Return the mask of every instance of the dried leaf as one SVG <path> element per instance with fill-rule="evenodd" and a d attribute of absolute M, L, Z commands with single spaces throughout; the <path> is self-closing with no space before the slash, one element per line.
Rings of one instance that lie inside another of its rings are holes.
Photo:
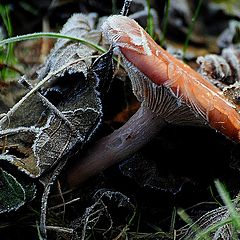
<path fill-rule="evenodd" d="M 91 56 L 96 52 L 96 50 L 76 41 L 72 41 L 67 39 L 58 39 L 55 45 L 43 67 L 38 71 L 39 79 L 42 79 L 48 75 L 57 72 L 57 74 L 54 74 L 53 79 L 57 76 L 63 76 L 66 71 L 70 74 L 78 72 L 83 72 L 86 78 L 88 68 L 91 66 L 92 62 Z M 74 37 L 83 38 L 96 44 L 100 43 L 101 37 L 101 32 L 93 29 L 96 17 L 96 14 L 92 13 L 87 15 L 81 14 L 74 14 L 67 22 L 63 27 L 60 33 L 66 35 Z"/>
<path fill-rule="evenodd" d="M 88 140 L 97 128 L 100 122 L 102 114 L 102 109 L 100 95 L 97 89 L 101 76 L 90 76 L 89 72 L 96 73 L 98 64 L 92 64 L 92 55 L 96 51 L 85 45 L 64 39 L 59 39 L 44 65 L 39 72 L 40 83 L 49 83 L 45 85 L 41 84 L 42 92 L 47 92 L 58 87 L 61 97 L 51 102 L 47 99 L 48 95 L 44 96 L 37 91 L 37 87 L 23 76 L 22 81 L 33 93 L 27 95 L 22 99 L 20 104 L 16 104 L 0 122 L 0 139 L 3 154 L 0 155 L 0 160 L 7 160 L 17 166 L 23 171 L 32 177 L 38 177 L 44 172 L 55 166 L 59 160 L 65 157 L 71 153 L 76 145 L 82 144 Z M 75 14 L 69 20 L 62 29 L 62 33 L 77 37 L 88 38 L 92 39 L 93 35 L 96 42 L 100 40 L 100 34 L 92 29 L 93 24 L 92 21 L 96 16 L 92 14 L 87 15 L 79 14 Z"/>
<path fill-rule="evenodd" d="M 122 162 L 119 167 L 122 174 L 132 179 L 139 185 L 144 188 L 149 188 L 154 189 L 171 192 L 171 193 L 176 194 L 181 191 L 182 187 L 188 180 L 187 178 L 175 176 L 170 172 L 168 172 L 164 169 L 159 168 L 156 163 L 152 159 L 145 156 L 140 153 L 137 153 L 128 159 Z"/>
<path fill-rule="evenodd" d="M 91 207 L 86 208 L 85 212 L 82 217 L 72 222 L 71 226 L 74 230 L 74 235 L 73 239 L 80 239 L 84 240 L 88 237 L 89 229 L 91 233 L 95 227 L 96 227 L 98 223 L 104 222 L 104 226 L 106 230 L 103 230 L 103 235 L 105 235 L 112 230 L 114 222 L 113 223 L 114 216 L 114 212 L 110 211 L 113 209 L 113 205 L 115 205 L 117 209 L 127 209 L 127 215 L 132 215 L 135 210 L 135 206 L 131 202 L 129 198 L 120 192 L 116 192 L 105 189 L 99 189 L 94 196 L 95 203 L 90 206 Z"/>
<path fill-rule="evenodd" d="M 99 91 L 106 87 L 106 81 L 110 81 L 112 77 L 112 49 L 98 58 L 92 63 L 93 55 L 96 51 L 89 47 L 81 43 L 64 39 L 59 39 L 50 54 L 45 64 L 38 72 L 38 80 L 29 79 L 25 76 L 19 81 L 30 90 L 21 100 L 12 107 L 9 111 L 0 121 L 0 141 L 2 148 L 2 154 L 0 154 L 0 160 L 10 162 L 32 177 L 39 177 L 44 186 L 44 191 L 42 197 L 42 201 L 40 221 L 40 231 L 43 239 L 47 239 L 46 232 L 46 223 L 47 201 L 51 187 L 62 170 L 72 153 L 83 146 L 91 137 L 101 122 L 102 114 L 102 105 Z M 61 33 L 76 37 L 80 37 L 93 42 L 98 43 L 101 38 L 101 32 L 92 29 L 94 22 L 95 14 L 84 15 L 82 14 L 74 14 L 63 27 Z M 52 92 L 58 93 L 53 97 Z"/>

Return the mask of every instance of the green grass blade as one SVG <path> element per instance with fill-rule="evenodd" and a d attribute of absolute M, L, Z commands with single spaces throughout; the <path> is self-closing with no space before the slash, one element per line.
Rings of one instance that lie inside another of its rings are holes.
<path fill-rule="evenodd" d="M 18 36 L 2 40 L 1 42 L 0 40 L 0 46 L 2 46 L 6 44 L 22 41 L 41 38 L 61 38 L 70 40 L 77 41 L 99 51 L 103 53 L 107 51 L 106 50 L 98 45 L 84 39 L 70 36 L 58 33 L 48 32 L 37 32 L 39 33 L 35 33 Z"/>
<path fill-rule="evenodd" d="M 196 22 L 197 18 L 199 14 L 200 10 L 203 0 L 199 0 L 197 5 L 196 9 L 192 18 L 191 25 L 189 27 L 186 39 L 184 44 L 183 51 L 183 59 L 185 59 L 186 52 L 188 47 L 191 36 Z"/>
<path fill-rule="evenodd" d="M 177 212 L 181 219 L 189 225 L 190 228 L 191 226 L 192 231 L 196 233 L 196 238 L 195 236 L 194 240 L 201 240 L 199 239 L 204 240 L 211 240 L 211 239 L 208 234 L 210 232 L 206 232 L 204 231 L 195 223 L 193 221 L 183 209 L 179 209 Z M 201 238 L 198 237 L 201 236 Z"/>
<path fill-rule="evenodd" d="M 10 17 L 10 9 L 9 5 L 1 5 L 0 3 L 0 15 L 2 19 L 3 23 L 7 33 L 8 37 L 11 37 L 13 33 L 12 25 Z M 10 43 L 7 48 L 6 53 L 5 51 L 1 52 L 0 53 L 1 56 L 0 57 L 1 61 L 5 62 L 5 63 L 10 65 L 15 62 L 16 59 L 14 54 L 13 43 Z M 3 68 L 1 71 L 1 78 L 4 79 L 5 79 L 7 74 L 9 71 L 9 69 Z"/>
<path fill-rule="evenodd" d="M 203 230 L 198 232 L 196 238 L 193 240 L 200 240 L 205 239 L 205 237 L 210 235 L 213 232 L 217 230 L 221 227 L 232 222 L 232 220 L 228 218 L 223 220 L 222 220 L 219 222 Z"/>
<path fill-rule="evenodd" d="M 176 208 L 174 206 L 172 213 L 171 219 L 170 232 L 174 232 L 176 220 L 177 212 Z"/>
<path fill-rule="evenodd" d="M 147 15 L 148 13 L 147 18 L 147 31 L 152 38 L 154 38 L 154 26 L 153 17 L 151 13 L 151 9 L 150 0 L 146 0 L 147 6 L 147 11 L 148 11 Z"/>
<path fill-rule="evenodd" d="M 238 229 L 240 229 L 240 215 L 236 210 L 234 205 L 228 192 L 223 184 L 218 180 L 216 180 L 215 183 L 215 185 L 220 196 L 222 200 L 227 207 L 230 213 L 230 215 L 232 219 L 234 226 Z"/>
<path fill-rule="evenodd" d="M 160 45 L 163 46 L 165 41 L 167 28 L 168 20 L 169 13 L 170 3 L 172 1 L 168 0 L 167 1 L 167 5 L 165 7 L 163 21 L 163 25 L 162 36 L 160 40 Z"/>

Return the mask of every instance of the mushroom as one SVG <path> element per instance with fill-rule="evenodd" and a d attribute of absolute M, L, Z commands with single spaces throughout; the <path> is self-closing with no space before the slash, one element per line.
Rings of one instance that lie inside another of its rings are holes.
<path fill-rule="evenodd" d="M 219 131 L 236 142 L 239 142 L 240 138 L 240 123 L 239 106 L 231 103 L 223 94 L 219 89 L 205 79 L 198 73 L 187 65 L 175 58 L 159 46 L 154 41 L 137 23 L 137 22 L 125 16 L 115 15 L 108 18 L 103 25 L 103 31 L 108 39 L 114 46 L 118 47 L 120 52 L 124 57 L 126 62 L 131 64 L 158 86 L 162 85 L 170 89 L 175 97 L 189 106 L 189 108 L 197 114 L 201 116 L 208 122 L 210 126 Z"/>
<path fill-rule="evenodd" d="M 154 41 L 135 21 L 125 16 L 119 15 L 113 15 L 106 20 L 102 27 L 103 33 L 109 42 L 115 48 L 115 52 L 122 56 L 123 64 L 131 80 L 133 91 L 137 98 L 141 102 L 141 106 L 135 114 L 120 128 L 116 130 L 111 134 L 99 140 L 86 153 L 83 157 L 68 173 L 67 180 L 70 187 L 74 187 L 83 182 L 91 176 L 124 159 L 137 151 L 154 137 L 166 123 L 187 124 L 197 124 L 207 123 L 213 128 L 219 131 L 234 141 L 239 142 L 240 138 L 240 117 L 238 111 L 239 107 L 228 101 L 219 89 L 206 80 L 198 73 L 185 64 L 168 53 L 154 42 Z"/>

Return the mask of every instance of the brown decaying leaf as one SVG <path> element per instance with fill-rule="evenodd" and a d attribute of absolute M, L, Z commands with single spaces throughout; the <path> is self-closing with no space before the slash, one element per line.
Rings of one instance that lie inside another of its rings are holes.
<path fill-rule="evenodd" d="M 0 121 L 0 143 L 2 146 L 2 154 L 0 154 L 0 160 L 5 161 L 9 161 L 31 177 L 39 177 L 45 188 L 42 197 L 42 201 L 40 221 L 40 231 L 43 239 L 47 239 L 46 230 L 46 221 L 47 201 L 51 187 L 62 170 L 70 155 L 89 140 L 101 122 L 102 116 L 102 107 L 99 90 L 107 86 L 104 81 L 110 80 L 112 72 L 112 50 L 101 56 L 97 60 L 93 62 L 93 56 L 97 51 L 89 47 L 78 42 L 65 39 L 58 39 L 46 62 L 38 72 L 38 80 L 36 84 L 25 76 L 20 79 L 20 83 L 29 89 L 29 92 L 17 103 L 12 107 Z M 63 27 L 61 33 L 71 36 L 83 38 L 94 43 L 98 43 L 101 39 L 101 32 L 93 29 L 95 22 L 96 14 L 82 15 L 84 14 L 74 14 Z M 59 96 L 53 98 L 51 103 L 47 98 L 49 91 L 57 89 Z M 46 96 L 41 94 L 45 92 Z"/>
<path fill-rule="evenodd" d="M 98 83 L 93 79 L 87 76 L 88 71 L 92 63 L 92 56 L 96 51 L 80 43 L 67 40 L 68 39 L 59 39 L 44 65 L 38 72 L 39 79 L 37 84 L 42 83 L 48 83 L 41 86 L 43 92 L 56 86 L 61 89 L 59 82 L 69 81 L 64 83 L 64 96 L 53 105 L 52 103 L 38 92 L 36 86 L 23 76 L 23 81 L 27 82 L 28 86 L 31 90 L 32 94 L 28 94 L 18 103 L 1 119 L 0 123 L 1 129 L 0 133 L 1 143 L 4 147 L 5 152 L 0 155 L 0 159 L 9 161 L 31 176 L 37 177 L 47 170 L 51 168 L 77 144 L 85 142 L 95 130 L 100 122 L 102 113 L 99 94 L 96 88 Z M 95 43 L 99 42 L 101 37 L 100 33 L 92 28 L 96 15 L 92 14 L 87 15 L 79 14 L 74 14 L 64 26 L 61 33 L 90 40 L 94 39 Z"/>

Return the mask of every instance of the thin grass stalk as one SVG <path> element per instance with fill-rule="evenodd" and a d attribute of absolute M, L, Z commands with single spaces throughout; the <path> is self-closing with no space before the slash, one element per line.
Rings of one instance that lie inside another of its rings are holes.
<path fill-rule="evenodd" d="M 197 5 L 196 9 L 192 18 L 192 20 L 187 33 L 186 39 L 184 43 L 183 52 L 183 59 L 185 59 L 186 55 L 187 47 L 188 49 L 190 39 L 196 22 L 197 18 L 199 15 L 200 10 L 203 0 L 199 0 Z"/>
<path fill-rule="evenodd" d="M 146 0 L 147 6 L 147 15 L 148 13 L 147 18 L 147 31 L 152 38 L 154 38 L 154 30 L 153 17 L 151 13 L 151 9 L 150 0 Z"/>
<path fill-rule="evenodd" d="M 167 0 L 166 3 L 167 3 L 165 7 L 163 19 L 163 25 L 162 36 L 160 40 L 160 45 L 163 46 L 165 41 L 167 29 L 168 22 L 169 12 L 171 0 Z"/>
<path fill-rule="evenodd" d="M 223 184 L 218 180 L 216 180 L 215 183 L 215 185 L 220 196 L 222 200 L 227 207 L 230 213 L 230 215 L 232 219 L 233 223 L 238 230 L 240 229 L 240 215 L 236 210 L 234 205 L 228 192 Z"/>
<path fill-rule="evenodd" d="M 34 33 L 18 36 L 2 40 L 1 42 L 0 40 L 0 46 L 11 43 L 16 42 L 28 40 L 41 38 L 45 37 L 46 38 L 61 38 L 70 40 L 77 41 L 90 47 L 97 50 L 98 51 L 104 53 L 106 52 L 106 50 L 98 45 L 84 39 L 70 36 L 58 33 L 50 32 L 37 32 L 39 33 Z"/>

